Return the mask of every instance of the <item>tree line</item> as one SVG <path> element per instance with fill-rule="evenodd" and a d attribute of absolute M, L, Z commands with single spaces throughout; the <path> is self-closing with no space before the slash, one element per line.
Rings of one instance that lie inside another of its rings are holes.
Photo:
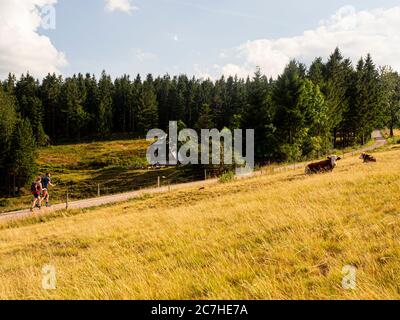
<path fill-rule="evenodd" d="M 217 80 L 190 78 L 186 75 L 172 76 L 166 75 L 155 78 L 150 74 L 143 80 L 139 74 L 132 80 L 127 74 L 114 80 L 103 71 L 99 79 L 90 74 L 80 74 L 65 78 L 51 73 L 40 82 L 27 73 L 18 79 L 12 73 L 0 84 L 0 179 L 3 185 L 23 186 L 35 170 L 35 154 L 37 147 L 68 141 L 79 142 L 82 138 L 103 139 L 113 133 L 133 133 L 144 137 L 148 130 L 155 128 L 167 129 L 169 121 L 179 121 L 180 127 L 200 129 L 205 128 L 255 129 L 255 153 L 257 161 L 289 161 L 315 157 L 327 152 L 333 148 L 342 148 L 357 144 L 365 144 L 373 128 L 388 127 L 392 131 L 399 124 L 400 104 L 400 75 L 389 67 L 377 68 L 370 55 L 360 59 L 356 66 L 343 57 L 338 47 L 325 62 L 322 58 L 316 58 L 309 67 L 294 60 L 289 63 L 281 75 L 276 79 L 269 78 L 257 70 L 253 77 L 244 79 L 236 76 L 222 77 Z"/>

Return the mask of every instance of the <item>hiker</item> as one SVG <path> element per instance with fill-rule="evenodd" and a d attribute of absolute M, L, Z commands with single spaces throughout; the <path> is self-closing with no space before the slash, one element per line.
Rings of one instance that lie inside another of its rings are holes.
<path fill-rule="evenodd" d="M 41 177 L 39 177 L 32 183 L 31 188 L 31 192 L 34 198 L 32 202 L 32 205 L 30 211 L 31 211 L 31 213 L 37 204 L 40 210 L 41 208 L 41 197 L 40 197 L 42 190 Z"/>
<path fill-rule="evenodd" d="M 50 173 L 46 173 L 46 175 L 41 179 L 42 183 L 43 191 L 43 195 L 42 199 L 46 201 L 46 207 L 49 207 L 49 186 L 54 187 L 56 186 L 51 182 L 51 175 Z"/>

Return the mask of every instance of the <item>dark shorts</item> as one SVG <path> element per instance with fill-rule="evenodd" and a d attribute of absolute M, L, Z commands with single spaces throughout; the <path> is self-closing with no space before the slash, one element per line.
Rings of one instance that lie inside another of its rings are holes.
<path fill-rule="evenodd" d="M 33 195 L 35 199 L 39 199 L 40 196 L 41 195 L 36 193 L 34 194 Z"/>

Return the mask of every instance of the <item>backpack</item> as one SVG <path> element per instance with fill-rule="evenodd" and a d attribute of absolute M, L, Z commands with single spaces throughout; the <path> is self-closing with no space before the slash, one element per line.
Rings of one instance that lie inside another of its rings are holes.
<path fill-rule="evenodd" d="M 31 193 L 35 193 L 37 192 L 39 188 L 38 184 L 39 183 L 33 182 L 31 186 Z"/>

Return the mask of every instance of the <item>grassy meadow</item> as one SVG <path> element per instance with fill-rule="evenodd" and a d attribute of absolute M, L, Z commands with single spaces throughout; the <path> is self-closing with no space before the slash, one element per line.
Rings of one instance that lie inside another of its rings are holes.
<path fill-rule="evenodd" d="M 363 164 L 357 156 L 344 158 L 333 173 L 307 176 L 300 169 L 211 185 L 203 189 L 195 188 L 144 197 L 124 203 L 87 210 L 75 210 L 54 213 L 47 216 L 0 223 L 0 299 L 400 299 L 400 146 L 389 146 L 384 150 L 374 153 L 379 162 L 372 164 Z M 42 266 L 52 264 L 57 270 L 57 290 L 42 290 Z M 342 289 L 342 267 L 351 265 L 357 268 L 355 291 Z"/>
<path fill-rule="evenodd" d="M 113 194 L 156 186 L 158 176 L 165 176 L 161 183 L 173 183 L 197 178 L 194 173 L 183 170 L 176 171 L 176 168 L 148 169 L 148 164 L 146 158 L 146 151 L 150 143 L 145 140 L 119 140 L 111 141 L 51 146 L 38 149 L 38 173 L 42 175 L 50 171 L 53 175 L 53 181 L 57 186 L 51 189 L 51 200 L 53 204 L 65 201 L 67 189 L 71 200 L 88 198 L 97 196 L 99 186 L 101 195 Z M 29 190 L 22 190 L 22 196 L 12 198 L 0 199 L 0 213 L 10 211 L 28 208 L 32 199 Z"/>
<path fill-rule="evenodd" d="M 126 140 L 100 141 L 72 144 L 65 144 L 39 148 L 38 152 L 37 169 L 38 175 L 43 175 L 47 172 L 51 172 L 53 176 L 53 182 L 57 185 L 50 190 L 52 204 L 64 202 L 68 191 L 70 201 L 96 197 L 100 188 L 100 195 L 115 194 L 157 186 L 158 176 L 162 177 L 161 184 L 165 185 L 204 179 L 204 172 L 195 168 L 178 168 L 174 167 L 164 168 L 149 168 L 146 158 L 146 152 L 150 142 L 143 139 L 124 139 Z M 29 208 L 32 198 L 29 190 L 22 189 L 21 195 L 14 197 L 0 198 L 0 214 L 7 212 Z M 332 154 L 342 154 L 373 145 L 375 140 L 370 140 L 365 146 L 358 145 L 340 150 L 332 150 Z M 388 140 L 395 144 L 400 137 L 400 130 L 396 130 L 396 137 Z M 290 165 L 291 163 L 278 165 L 274 163 L 274 167 Z"/>

